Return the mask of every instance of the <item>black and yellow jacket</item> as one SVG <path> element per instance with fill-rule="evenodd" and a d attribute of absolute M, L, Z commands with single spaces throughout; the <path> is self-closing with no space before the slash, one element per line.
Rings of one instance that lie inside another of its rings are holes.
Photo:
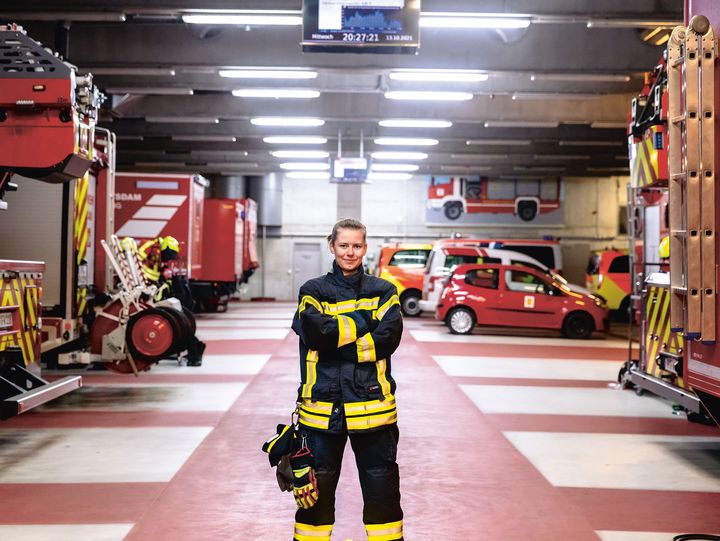
<path fill-rule="evenodd" d="M 372 430 L 396 423 L 397 415 L 394 395 L 396 386 L 391 374 L 391 354 L 398 348 L 402 333 L 402 320 L 396 288 L 388 281 L 366 274 L 361 270 L 355 276 L 345 277 L 335 263 L 332 272 L 307 282 L 300 288 L 298 309 L 294 318 L 292 328 L 300 337 L 301 385 L 298 392 L 298 400 L 300 404 L 299 423 L 309 428 L 337 432 L 342 431 L 346 423 L 348 432 Z"/>

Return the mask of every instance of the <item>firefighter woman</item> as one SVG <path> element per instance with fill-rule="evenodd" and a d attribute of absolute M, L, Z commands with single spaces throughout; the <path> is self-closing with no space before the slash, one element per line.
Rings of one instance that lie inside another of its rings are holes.
<path fill-rule="evenodd" d="M 336 223 L 328 239 L 330 252 L 334 255 L 333 271 L 324 276 L 310 280 L 299 289 L 299 304 L 292 327 L 299 337 L 301 381 L 298 396 L 300 424 L 310 451 L 314 456 L 318 499 L 310 505 L 298 498 L 294 541 L 330 541 L 335 517 L 335 492 L 339 477 L 344 449 L 349 436 L 358 468 L 364 503 L 363 519 L 369 541 L 394 541 L 403 539 L 403 514 L 400 504 L 399 474 L 396 456 L 399 435 L 395 399 L 396 384 L 391 374 L 391 355 L 399 345 L 403 327 L 397 290 L 390 282 L 365 274 L 361 261 L 367 250 L 365 226 L 358 221 L 347 219 Z"/>
<path fill-rule="evenodd" d="M 148 281 L 159 285 L 154 300 L 158 301 L 173 296 L 177 298 L 183 306 L 192 312 L 194 304 L 186 277 L 172 274 L 171 262 L 179 258 L 179 242 L 172 235 L 149 240 L 142 244 L 138 250 L 138 256 L 142 264 L 142 269 Z M 188 343 L 187 366 L 201 366 L 203 353 L 207 345 L 193 334 Z"/>

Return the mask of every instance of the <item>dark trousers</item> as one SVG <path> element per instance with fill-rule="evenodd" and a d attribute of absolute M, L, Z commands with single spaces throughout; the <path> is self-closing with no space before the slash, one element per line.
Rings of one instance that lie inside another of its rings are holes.
<path fill-rule="evenodd" d="M 364 503 L 363 518 L 364 524 L 383 524 L 401 521 L 403 514 L 400 504 L 399 473 L 396 460 L 399 435 L 397 425 L 392 425 L 376 431 L 350 433 L 349 437 L 358 468 Z M 308 437 L 307 444 L 315 458 L 318 483 L 319 500 L 311 509 L 299 509 L 296 513 L 296 523 L 320 526 L 335 524 L 335 493 L 340 474 L 343 454 L 349 433 L 335 434 L 313 430 L 307 430 Z"/>

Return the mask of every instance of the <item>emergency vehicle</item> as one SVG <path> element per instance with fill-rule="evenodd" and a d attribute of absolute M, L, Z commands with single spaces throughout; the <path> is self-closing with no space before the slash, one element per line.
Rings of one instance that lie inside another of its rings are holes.
<path fill-rule="evenodd" d="M 618 319 L 626 321 L 630 309 L 631 295 L 630 257 L 627 250 L 604 250 L 591 253 L 586 272 L 585 286 L 596 296 L 602 299 L 610 310 L 616 311 Z"/>
<path fill-rule="evenodd" d="M 435 313 L 436 319 L 444 321 L 453 334 L 468 334 L 478 325 L 560 330 L 564 337 L 586 339 L 595 331 L 606 331 L 608 321 L 608 312 L 599 299 L 589 294 L 574 292 L 564 284 L 546 273 L 532 268 L 515 265 L 497 264 L 461 264 L 454 269 L 441 296 Z"/>
<path fill-rule="evenodd" d="M 512 214 L 527 222 L 534 220 L 538 215 L 551 212 L 560 208 L 562 197 L 562 184 L 559 178 L 525 181 L 515 180 L 509 181 L 491 179 L 487 177 L 452 177 L 444 182 L 432 177 L 427 197 L 428 208 L 442 211 L 448 220 L 457 220 L 464 213 Z"/>
<path fill-rule="evenodd" d="M 630 253 L 634 254 L 634 239 L 643 242 L 642 263 L 631 267 L 641 271 L 639 316 L 641 321 L 640 359 L 627 362 L 619 376 L 620 380 L 640 392 L 646 390 L 673 401 L 688 412 L 689 418 L 709 417 L 717 424 L 720 420 L 720 349 L 717 344 L 718 315 L 717 276 L 717 190 L 714 182 L 716 158 L 714 113 L 718 99 L 714 92 L 716 76 L 717 46 L 712 28 L 705 17 L 695 16 L 688 27 L 675 27 L 668 42 L 667 56 L 659 63 L 639 97 L 634 100 L 630 125 L 631 187 L 631 246 Z M 656 249 L 665 234 L 669 239 L 669 274 Z M 665 196 L 668 200 L 668 230 L 664 230 L 661 210 Z"/>
<path fill-rule="evenodd" d="M 421 312 L 419 302 L 422 297 L 424 272 L 428 257 L 432 249 L 432 244 L 387 243 L 380 246 L 376 275 L 393 283 L 397 288 L 403 313 L 407 316 L 418 316 Z"/>

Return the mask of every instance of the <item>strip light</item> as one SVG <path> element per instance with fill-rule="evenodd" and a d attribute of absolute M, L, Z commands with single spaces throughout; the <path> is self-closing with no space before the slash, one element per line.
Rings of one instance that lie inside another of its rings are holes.
<path fill-rule="evenodd" d="M 535 73 L 530 75 L 531 81 L 546 81 L 569 82 L 629 82 L 632 78 L 628 75 L 619 74 L 565 73 Z"/>
<path fill-rule="evenodd" d="M 418 170 L 419 166 L 415 164 L 405 164 L 383 163 L 376 163 L 372 165 L 371 170 L 377 172 L 414 172 Z"/>
<path fill-rule="evenodd" d="M 224 14 L 206 14 L 182 15 L 183 22 L 190 24 L 215 25 L 280 26 L 302 26 L 302 17 L 298 15 L 279 14 L 278 12 L 268 11 L 270 12 L 256 12 Z"/>
<path fill-rule="evenodd" d="M 381 127 L 396 128 L 447 128 L 452 127 L 453 123 L 449 121 L 439 120 L 406 119 L 388 119 L 379 121 L 378 123 Z"/>
<path fill-rule="evenodd" d="M 453 12 L 424 12 L 420 19 L 420 26 L 426 28 L 440 28 L 493 29 L 509 29 L 513 28 L 520 29 L 527 28 L 530 24 L 530 18 L 526 16 L 510 17 L 506 15 Z"/>
<path fill-rule="evenodd" d="M 474 96 L 472 93 L 466 92 L 440 91 L 388 91 L 384 94 L 387 99 L 398 100 L 413 100 L 436 101 L 465 101 L 472 100 Z"/>
<path fill-rule="evenodd" d="M 327 171 L 329 168 L 329 163 L 319 162 L 314 163 L 310 162 L 305 163 L 299 162 L 295 163 L 291 162 L 281 163 L 280 166 L 281 169 L 293 171 Z"/>
<path fill-rule="evenodd" d="M 275 158 L 298 159 L 319 159 L 328 158 L 330 154 L 326 151 L 318 150 L 279 150 L 271 153 Z"/>
<path fill-rule="evenodd" d="M 533 142 L 530 140 L 516 139 L 474 139 L 466 141 L 466 145 L 471 146 L 501 145 L 502 146 L 526 146 L 531 144 Z"/>
<path fill-rule="evenodd" d="M 319 145 L 327 143 L 328 139 L 326 137 L 312 136 L 270 136 L 262 138 L 264 142 L 270 144 L 286 144 L 309 145 Z"/>
<path fill-rule="evenodd" d="M 424 82 L 482 82 L 488 80 L 489 77 L 487 73 L 468 71 L 470 70 L 425 70 L 409 71 L 393 71 L 388 75 L 391 80 L 405 81 Z"/>
<path fill-rule="evenodd" d="M 437 139 L 425 138 L 412 138 L 390 137 L 380 137 L 374 139 L 374 144 L 382 146 L 436 146 L 439 142 Z"/>
<path fill-rule="evenodd" d="M 315 79 L 319 76 L 316 71 L 296 69 L 294 68 L 277 68 L 275 69 L 231 69 L 219 70 L 219 76 L 226 78 L 253 79 L 279 79 L 302 80 Z"/>
<path fill-rule="evenodd" d="M 325 121 L 322 119 L 303 117 L 257 117 L 251 119 L 251 124 L 259 126 L 292 127 L 317 127 L 325 125 Z"/>
<path fill-rule="evenodd" d="M 428 154 L 420 152 L 405 152 L 383 151 L 379 151 L 371 154 L 372 158 L 380 160 L 424 160 L 428 158 Z"/>
<path fill-rule="evenodd" d="M 559 122 L 555 121 L 530 121 L 516 120 L 518 121 L 510 120 L 499 120 L 495 121 L 487 121 L 483 124 L 485 128 L 556 128 L 559 126 Z"/>
<path fill-rule="evenodd" d="M 316 90 L 306 89 L 272 89 L 250 88 L 245 89 L 238 89 L 232 91 L 233 96 L 247 98 L 266 98 L 283 99 L 287 98 L 296 99 L 312 99 L 320 97 L 320 92 Z"/>

